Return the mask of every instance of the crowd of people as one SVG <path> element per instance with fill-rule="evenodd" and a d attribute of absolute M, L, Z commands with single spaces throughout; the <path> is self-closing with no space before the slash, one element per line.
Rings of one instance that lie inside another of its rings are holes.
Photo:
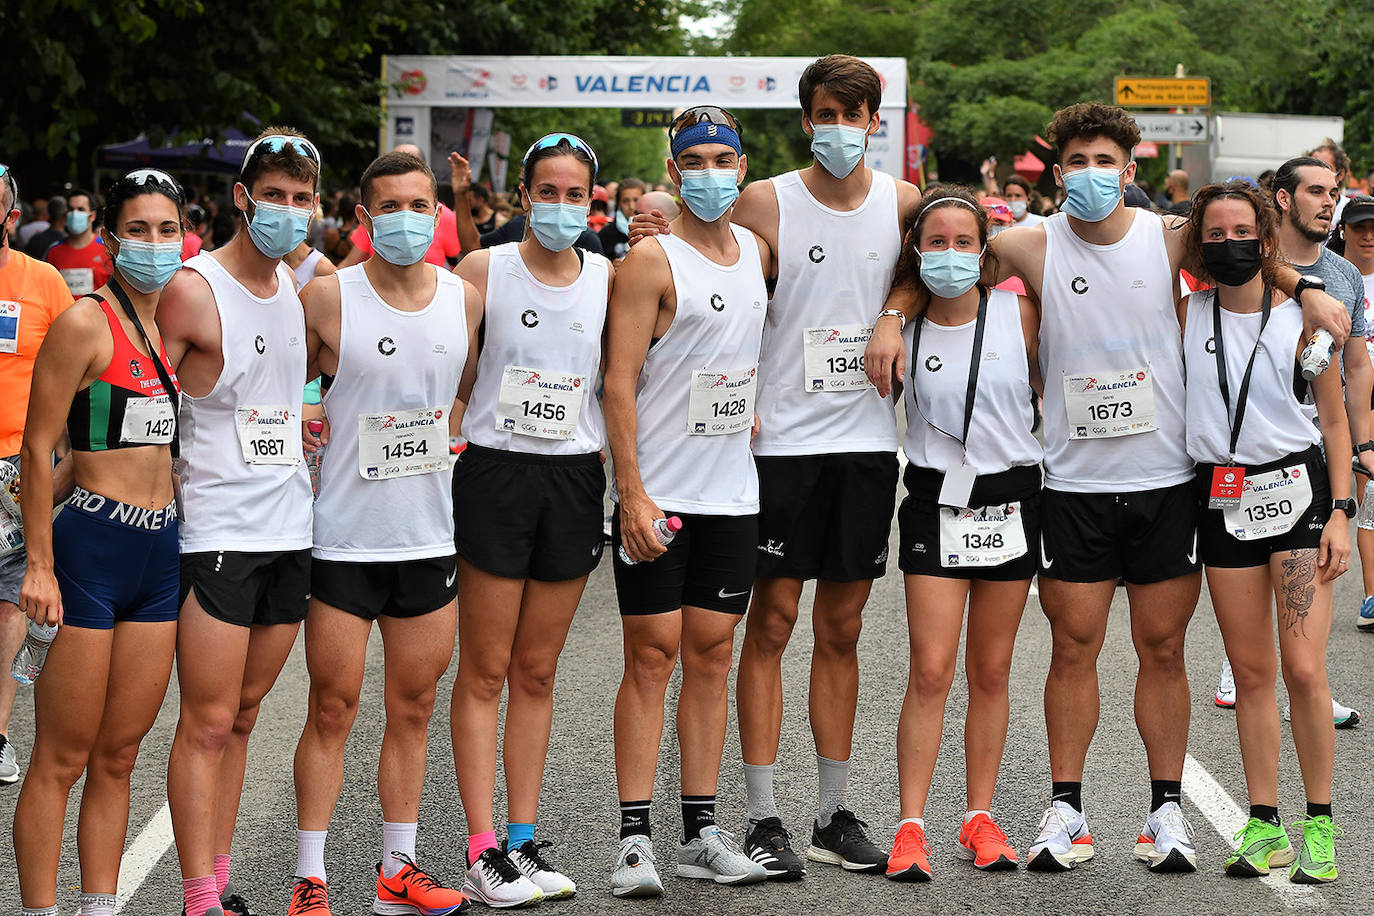
<path fill-rule="evenodd" d="M 85 774 L 78 834 L 83 916 L 112 916 L 128 817 L 129 777 L 176 665 L 181 701 L 166 785 L 188 916 L 248 913 L 229 859 L 253 725 L 303 626 L 310 706 L 294 758 L 297 854 L 289 916 L 330 913 L 325 853 L 375 621 L 384 639 L 385 733 L 376 753 L 381 822 L 374 913 L 449 914 L 470 906 L 517 907 L 577 893 L 536 833 L 557 662 L 590 574 L 602 560 L 607 457 L 614 508 L 610 544 L 625 660 L 611 721 L 621 825 L 608 886 L 617 898 L 663 894 L 650 816 L 669 679 L 679 662 L 680 835 L 672 845 L 675 875 L 727 885 L 803 879 L 810 862 L 907 882 L 932 879 L 928 830 L 951 835 L 974 868 L 1065 871 L 1094 856 L 1081 781 L 1100 706 L 1096 663 L 1119 584 L 1129 600 L 1149 798 L 1134 853 L 1151 872 L 1195 871 L 1199 863 L 1180 795 L 1190 708 L 1182 645 L 1205 575 L 1229 660 L 1226 670 L 1251 809 L 1225 872 L 1313 883 L 1337 879 L 1332 797 L 1335 706 L 1324 669 L 1336 580 L 1351 562 L 1352 471 L 1374 472 L 1366 309 L 1374 276 L 1374 197 L 1342 195 L 1348 163 L 1334 143 L 1263 176 L 1210 183 L 1190 195 L 1178 172 L 1156 203 L 1134 183 L 1139 132 L 1126 110 L 1090 101 L 1054 114 L 1053 200 L 1023 178 L 985 173 L 985 187 L 915 186 L 863 165 L 882 93 L 878 73 L 857 58 L 831 54 L 806 68 L 798 92 L 813 159 L 806 168 L 749 182 L 744 126 L 721 106 L 689 107 L 669 126 L 668 190 L 631 177 L 604 186 L 596 150 L 575 134 L 549 133 L 528 147 L 509 203 L 473 183 L 465 159 L 451 153 L 445 191 L 419 149 L 401 147 L 372 161 L 353 195 L 320 198 L 321 151 L 297 130 L 272 126 L 248 147 L 230 201 L 195 203 L 172 174 L 133 170 L 104 193 L 49 198 L 24 239 L 19 179 L 0 165 L 0 382 L 7 393 L 0 467 L 21 512 L 1 508 L 0 611 L 15 674 L 34 683 L 35 735 L 12 827 L 24 916 L 54 916 L 64 816 L 71 788 Z M 859 682 L 858 636 L 873 581 L 886 573 L 895 514 L 911 657 L 897 733 L 901 822 L 890 848 L 856 814 L 847 791 Z M 999 828 L 992 804 L 1011 711 L 1007 689 L 1018 627 L 1034 577 L 1054 642 L 1044 690 L 1050 784 L 1037 835 L 1022 848 Z M 819 778 L 808 844 L 796 847 L 773 793 L 783 709 L 782 664 L 808 580 L 815 580 L 809 712 Z M 468 829 L 463 886 L 444 887 L 415 858 L 430 719 L 457 637 L 458 666 L 450 700 L 454 769 Z M 924 822 L 965 620 L 967 812 L 957 826 Z M 735 631 L 745 621 L 736 697 L 747 803 L 742 843 L 716 817 Z M 1278 674 L 1283 674 L 1306 799 L 1296 841 L 1280 820 Z M 0 736 L 0 781 L 21 776 L 12 743 Z M 494 808 L 498 751 L 506 774 L 504 838 Z M 1374 597 L 1356 619 L 1374 628 Z"/>

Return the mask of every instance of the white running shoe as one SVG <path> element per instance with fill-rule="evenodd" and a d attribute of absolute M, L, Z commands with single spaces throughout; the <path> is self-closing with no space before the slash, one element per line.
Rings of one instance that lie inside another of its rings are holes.
<path fill-rule="evenodd" d="M 1217 707 L 1225 709 L 1234 709 L 1236 702 L 1236 687 L 1232 669 L 1228 658 L 1224 657 L 1217 687 L 1214 696 L 1214 703 Z"/>
<path fill-rule="evenodd" d="M 1138 838 L 1134 853 L 1136 858 L 1146 863 L 1152 872 L 1195 872 L 1197 859 L 1192 830 L 1178 803 L 1170 801 L 1149 814 Z"/>
<path fill-rule="evenodd" d="M 714 824 L 701 828 L 698 836 L 678 847 L 676 874 L 681 877 L 708 879 L 720 884 L 732 885 L 751 884 L 765 880 L 767 876 L 765 868 L 748 857 L 734 840 L 733 835 Z"/>
<path fill-rule="evenodd" d="M 1332 702 L 1333 719 L 1335 728 L 1342 729 L 1354 728 L 1362 719 L 1361 713 L 1357 710 L 1343 705 L 1333 697 Z M 1291 721 L 1291 701 L 1285 705 L 1282 717 L 1284 721 Z"/>
<path fill-rule="evenodd" d="M 651 839 L 644 835 L 633 835 L 620 840 L 615 867 L 612 878 L 612 894 L 617 897 L 650 897 L 662 895 L 663 885 L 656 869 Z"/>
<path fill-rule="evenodd" d="M 510 858 L 495 847 L 482 852 L 468 870 L 463 892 L 467 896 L 494 908 L 516 908 L 534 905 L 544 898 L 543 892 L 513 864 Z"/>
<path fill-rule="evenodd" d="M 12 784 L 18 781 L 21 771 L 12 745 L 4 734 L 0 734 L 0 784 Z"/>
<path fill-rule="evenodd" d="M 1084 814 L 1063 801 L 1054 801 L 1041 817 L 1038 837 L 1029 848 L 1027 859 L 1027 869 L 1040 871 L 1068 871 L 1080 863 L 1090 860 L 1094 854 L 1093 842 Z"/>
<path fill-rule="evenodd" d="M 575 882 L 559 872 L 542 857 L 540 850 L 552 846 L 552 842 L 544 841 L 537 844 L 531 839 L 508 852 L 509 859 L 525 876 L 541 890 L 546 899 L 560 899 L 574 896 L 576 892 Z"/>

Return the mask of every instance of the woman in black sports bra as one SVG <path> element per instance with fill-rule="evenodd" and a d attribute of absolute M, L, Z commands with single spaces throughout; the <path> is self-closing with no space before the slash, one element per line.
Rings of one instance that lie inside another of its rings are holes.
<path fill-rule="evenodd" d="M 31 762 L 14 814 L 14 838 L 24 908 L 54 907 L 64 816 L 72 784 L 87 775 L 78 832 L 83 913 L 111 913 L 128 818 L 129 779 L 141 740 L 154 723 L 168 684 L 175 648 L 179 566 L 171 459 L 176 430 L 177 389 L 154 319 L 161 289 L 180 266 L 185 198 L 179 185 L 163 172 L 145 169 L 125 175 L 109 191 L 103 224 L 116 269 L 107 284 L 74 304 L 53 323 L 37 356 L 22 451 L 25 473 L 21 498 L 29 555 L 19 606 L 33 621 L 60 626 L 35 687 L 36 731 Z M 65 429 L 73 448 L 75 491 L 54 520 L 52 455 Z"/>

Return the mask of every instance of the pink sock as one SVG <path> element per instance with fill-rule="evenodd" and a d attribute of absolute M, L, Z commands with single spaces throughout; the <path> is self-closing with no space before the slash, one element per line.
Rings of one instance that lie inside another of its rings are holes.
<path fill-rule="evenodd" d="M 183 880 L 186 916 L 205 916 L 207 909 L 221 905 L 216 887 L 216 880 L 214 875 L 200 877 Z"/>
<path fill-rule="evenodd" d="M 223 894 L 229 880 L 230 868 L 230 855 L 224 854 L 214 854 L 214 871 L 217 890 L 219 894 Z"/>
<path fill-rule="evenodd" d="M 470 835 L 468 841 L 468 862 L 473 863 L 485 850 L 497 848 L 496 832 L 492 830 L 481 834 Z"/>

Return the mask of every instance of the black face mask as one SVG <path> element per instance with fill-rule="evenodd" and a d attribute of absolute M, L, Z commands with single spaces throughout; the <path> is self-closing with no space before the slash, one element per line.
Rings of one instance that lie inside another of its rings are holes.
<path fill-rule="evenodd" d="M 1260 271 L 1262 263 L 1260 241 L 1256 239 L 1227 239 L 1214 242 L 1204 242 L 1201 246 L 1201 262 L 1208 273 L 1220 284 L 1230 286 L 1241 286 L 1248 282 Z"/>

